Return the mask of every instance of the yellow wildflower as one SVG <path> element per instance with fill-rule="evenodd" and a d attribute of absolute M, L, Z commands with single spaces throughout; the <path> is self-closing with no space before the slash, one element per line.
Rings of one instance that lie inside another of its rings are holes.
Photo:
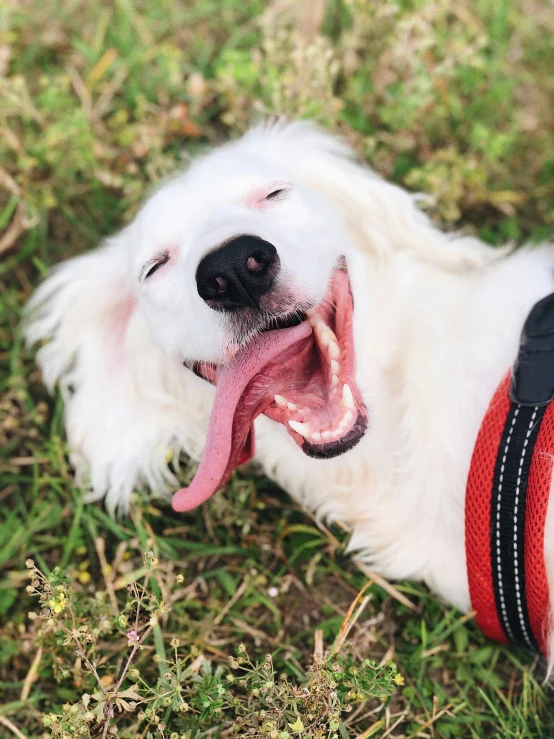
<path fill-rule="evenodd" d="M 49 606 L 55 614 L 59 614 L 66 606 L 66 597 L 64 593 L 60 592 L 51 598 L 48 602 Z"/>
<path fill-rule="evenodd" d="M 291 730 L 299 734 L 303 731 L 304 731 L 304 725 L 301 719 L 297 717 L 297 720 L 293 723 L 289 723 L 289 726 Z"/>

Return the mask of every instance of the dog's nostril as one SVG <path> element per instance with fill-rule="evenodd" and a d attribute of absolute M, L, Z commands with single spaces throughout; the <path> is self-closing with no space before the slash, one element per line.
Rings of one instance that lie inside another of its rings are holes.
<path fill-rule="evenodd" d="M 196 274 L 197 289 L 200 296 L 211 308 L 229 311 L 245 308 L 259 309 L 260 298 L 271 289 L 279 269 L 279 258 L 275 246 L 257 236 L 249 235 L 242 235 L 233 238 L 204 257 L 199 263 Z"/>
<path fill-rule="evenodd" d="M 250 256 L 247 261 L 247 269 L 251 272 L 255 273 L 263 271 L 265 265 L 254 256 Z"/>
<path fill-rule="evenodd" d="M 215 277 L 216 289 L 216 294 L 221 295 L 225 294 L 228 289 L 228 280 L 223 277 Z"/>

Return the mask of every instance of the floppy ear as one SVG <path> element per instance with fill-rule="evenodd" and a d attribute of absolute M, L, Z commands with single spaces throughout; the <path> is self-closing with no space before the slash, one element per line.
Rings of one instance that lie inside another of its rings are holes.
<path fill-rule="evenodd" d="M 199 456 L 198 429 L 203 427 L 202 416 L 190 401 L 191 385 L 200 381 L 189 370 L 172 363 L 155 343 L 137 301 L 129 267 L 127 235 L 125 231 L 99 249 L 61 264 L 36 291 L 27 308 L 25 335 L 28 343 L 44 342 L 36 356 L 50 392 L 58 383 L 65 403 L 65 422 L 71 461 L 76 471 L 77 484 L 88 487 L 87 501 L 106 497 L 106 507 L 111 513 L 127 510 L 133 487 L 146 485 L 157 494 L 165 494 L 179 485 L 167 466 L 168 455 L 177 455 L 180 450 Z"/>
<path fill-rule="evenodd" d="M 370 169 L 356 162 L 352 150 L 338 139 L 306 122 L 288 124 L 279 122 L 252 130 L 251 137 L 265 135 L 278 160 L 286 163 L 302 182 L 331 201 L 343 218 L 353 242 L 360 250 L 371 252 L 383 257 L 395 250 L 405 250 L 421 260 L 449 270 L 462 271 L 481 267 L 499 258 L 504 250 L 492 249 L 476 238 L 444 234 L 436 228 L 428 217 L 415 204 L 422 196 L 412 195 L 405 190 L 384 180 Z"/>

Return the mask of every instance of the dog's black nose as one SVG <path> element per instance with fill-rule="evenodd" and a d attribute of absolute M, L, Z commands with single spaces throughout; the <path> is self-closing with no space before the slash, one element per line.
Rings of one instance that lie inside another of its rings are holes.
<path fill-rule="evenodd" d="M 218 310 L 231 311 L 248 307 L 258 309 L 260 298 L 269 291 L 279 270 L 279 258 L 275 246 L 259 237 L 251 235 L 241 235 L 233 238 L 204 257 L 199 263 L 196 274 L 197 289 L 200 296 L 211 307 Z"/>

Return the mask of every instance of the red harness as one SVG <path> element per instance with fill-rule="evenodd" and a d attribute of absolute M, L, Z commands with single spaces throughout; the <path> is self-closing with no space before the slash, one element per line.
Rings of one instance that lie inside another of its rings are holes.
<path fill-rule="evenodd" d="M 488 637 L 501 642 L 515 641 L 546 654 L 550 607 L 544 552 L 545 527 L 554 463 L 554 296 L 549 296 L 535 306 L 525 324 L 519 355 L 513 372 L 502 381 L 493 398 L 481 426 L 473 453 L 466 491 L 466 554 L 471 602 L 479 627 Z"/>

